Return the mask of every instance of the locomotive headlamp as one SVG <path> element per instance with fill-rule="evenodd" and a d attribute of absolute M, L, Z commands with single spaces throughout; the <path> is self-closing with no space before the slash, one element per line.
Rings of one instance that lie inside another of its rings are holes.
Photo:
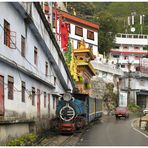
<path fill-rule="evenodd" d="M 72 97 L 70 93 L 66 93 L 63 95 L 63 99 L 66 101 L 70 101 Z"/>

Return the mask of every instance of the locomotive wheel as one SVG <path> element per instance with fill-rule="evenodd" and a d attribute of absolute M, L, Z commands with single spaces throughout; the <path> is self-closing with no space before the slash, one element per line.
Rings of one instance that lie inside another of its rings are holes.
<path fill-rule="evenodd" d="M 81 116 L 77 116 L 79 117 L 76 117 L 75 121 L 75 125 L 77 130 L 84 128 L 86 124 L 85 118 Z"/>

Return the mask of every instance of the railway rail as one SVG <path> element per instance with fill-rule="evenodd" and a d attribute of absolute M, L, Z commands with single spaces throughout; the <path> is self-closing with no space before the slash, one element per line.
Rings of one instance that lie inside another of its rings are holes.
<path fill-rule="evenodd" d="M 63 135 L 49 136 L 43 139 L 41 140 L 43 141 L 39 141 L 41 142 L 36 145 L 43 146 L 70 146 L 75 145 L 80 138 L 82 134 L 83 133 L 76 133 L 72 135 Z"/>
<path fill-rule="evenodd" d="M 55 133 L 53 133 L 50 131 L 47 132 L 52 134 L 50 135 L 46 133 L 46 137 L 45 137 L 38 141 L 39 142 L 35 145 L 40 146 L 75 146 L 77 143 L 81 138 L 81 137 L 85 132 L 86 131 L 90 128 L 95 124 L 98 124 L 102 122 L 102 120 L 98 119 L 100 120 L 95 120 L 94 122 L 88 123 L 90 124 L 85 127 L 85 128 L 78 131 L 71 135 L 63 135 Z"/>

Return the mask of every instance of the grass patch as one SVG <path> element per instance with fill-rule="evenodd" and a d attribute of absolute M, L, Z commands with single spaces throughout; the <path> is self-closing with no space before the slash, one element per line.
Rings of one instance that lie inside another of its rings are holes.
<path fill-rule="evenodd" d="M 37 136 L 35 134 L 31 133 L 32 134 L 27 134 L 23 136 L 22 136 L 19 138 L 17 138 L 8 142 L 7 144 L 6 142 L 6 146 L 31 146 L 36 142 L 37 138 Z"/>

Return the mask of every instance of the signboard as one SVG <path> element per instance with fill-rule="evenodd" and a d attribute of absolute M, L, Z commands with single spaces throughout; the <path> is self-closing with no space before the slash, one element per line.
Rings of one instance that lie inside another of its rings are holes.
<path fill-rule="evenodd" d="M 120 91 L 119 98 L 119 106 L 122 107 L 127 107 L 127 92 Z"/>
<path fill-rule="evenodd" d="M 142 58 L 141 61 L 141 66 L 145 68 L 148 68 L 148 58 Z"/>
<path fill-rule="evenodd" d="M 148 58 L 143 58 L 139 61 L 141 61 L 140 64 L 140 71 L 146 73 L 148 73 Z"/>

